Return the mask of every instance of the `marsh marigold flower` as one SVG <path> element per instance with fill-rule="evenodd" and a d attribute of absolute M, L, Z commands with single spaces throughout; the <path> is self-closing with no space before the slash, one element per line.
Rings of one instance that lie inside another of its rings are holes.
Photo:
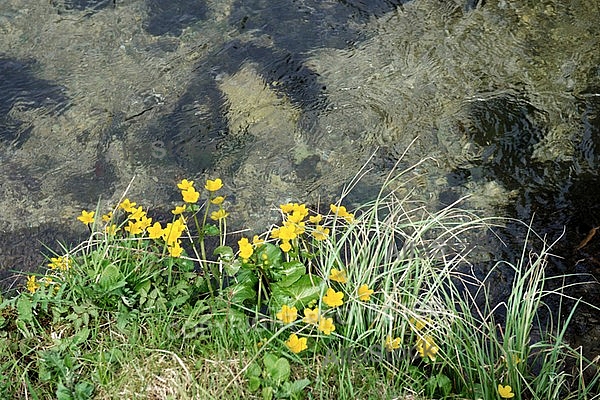
<path fill-rule="evenodd" d="M 321 318 L 318 325 L 318 330 L 322 332 L 326 335 L 330 335 L 332 333 L 331 332 L 335 331 L 335 326 L 333 323 L 333 319 L 331 318 Z"/>
<path fill-rule="evenodd" d="M 326 293 L 323 297 L 322 299 L 324 303 L 330 307 L 335 307 L 340 306 L 343 304 L 343 300 L 344 294 L 341 292 L 337 292 L 333 289 L 329 287 Z"/>
<path fill-rule="evenodd" d="M 311 234 L 316 240 L 321 241 L 326 240 L 328 236 L 330 231 L 329 228 L 325 228 L 319 225 L 314 228 Z"/>
<path fill-rule="evenodd" d="M 304 308 L 304 313 L 305 317 L 303 318 L 303 322 L 310 324 L 316 325 L 319 321 L 320 318 L 319 309 L 318 307 L 312 310 L 308 308 Z"/>
<path fill-rule="evenodd" d="M 286 253 L 290 251 L 292 247 L 288 240 L 284 242 L 279 245 L 282 251 Z"/>
<path fill-rule="evenodd" d="M 196 191 L 193 187 L 181 191 L 182 197 L 184 202 L 189 203 L 195 203 L 199 200 L 200 193 Z"/>
<path fill-rule="evenodd" d="M 86 225 L 88 225 L 94 222 L 94 219 L 95 211 L 91 211 L 89 212 L 83 209 L 81 214 L 77 219 Z"/>
<path fill-rule="evenodd" d="M 36 276 L 32 276 L 34 275 L 28 277 L 26 286 L 28 291 L 33 294 L 41 287 L 39 283 L 36 280 Z"/>
<path fill-rule="evenodd" d="M 391 336 L 387 336 L 386 340 L 385 341 L 385 347 L 388 351 L 392 351 L 400 348 L 400 338 L 397 337 L 393 339 L 392 338 Z"/>
<path fill-rule="evenodd" d="M 315 224 L 319 224 L 322 220 L 322 215 L 318 214 L 317 215 L 309 217 L 309 222 Z"/>
<path fill-rule="evenodd" d="M 329 279 L 343 284 L 347 283 L 346 271 L 342 269 L 343 270 L 339 270 L 335 268 L 333 268 L 330 274 Z"/>
<path fill-rule="evenodd" d="M 253 246 L 248 242 L 250 241 L 246 238 L 241 238 L 238 242 L 240 257 L 244 259 L 248 259 L 253 253 Z"/>
<path fill-rule="evenodd" d="M 54 257 L 49 260 L 52 261 L 48 264 L 49 268 L 55 270 L 57 269 L 63 271 L 69 270 L 73 263 L 72 259 L 69 258 L 64 256 L 60 256 L 58 257 Z"/>
<path fill-rule="evenodd" d="M 210 218 L 216 221 L 225 218 L 229 215 L 224 209 L 220 209 L 217 211 L 215 211 L 211 213 Z"/>
<path fill-rule="evenodd" d="M 300 338 L 295 334 L 291 334 L 289 338 L 285 343 L 288 348 L 294 353 L 298 353 L 302 351 L 307 349 L 307 338 Z"/>
<path fill-rule="evenodd" d="M 193 188 L 194 181 L 189 181 L 186 179 L 184 179 L 176 185 L 181 190 L 183 191 Z"/>
<path fill-rule="evenodd" d="M 182 206 L 177 206 L 172 210 L 172 214 L 176 215 L 180 215 L 181 214 L 186 210 L 186 206 L 184 205 L 180 205 Z"/>
<path fill-rule="evenodd" d="M 502 386 L 500 383 L 498 386 L 498 392 L 501 398 L 513 398 L 515 395 L 516 394 L 512 392 L 512 389 L 510 385 Z"/>
<path fill-rule="evenodd" d="M 337 206 L 331 203 L 330 208 L 331 212 L 335 214 L 339 217 L 343 218 L 349 223 L 353 221 L 354 219 L 354 215 L 346 210 L 345 206 Z"/>
<path fill-rule="evenodd" d="M 422 358 L 428 357 L 431 361 L 436 361 L 436 356 L 439 350 L 439 348 L 435 343 L 433 338 L 429 335 L 424 335 L 418 339 L 415 347 L 417 351 Z"/>
<path fill-rule="evenodd" d="M 160 223 L 161 222 L 155 222 L 152 226 L 147 228 L 147 231 L 150 239 L 156 239 L 162 237 L 163 233 L 163 229 Z"/>
<path fill-rule="evenodd" d="M 172 246 L 168 246 L 168 251 L 170 256 L 176 258 L 180 257 L 183 251 L 183 249 L 180 245 L 180 241 L 176 241 Z"/>
<path fill-rule="evenodd" d="M 111 221 L 113 215 L 112 211 L 111 211 L 106 214 L 102 215 L 102 221 L 106 223 L 110 221 Z"/>
<path fill-rule="evenodd" d="M 205 185 L 205 189 L 211 192 L 213 192 L 217 191 L 222 188 L 223 184 L 222 183 L 222 179 L 218 178 L 214 180 L 207 180 Z"/>
<path fill-rule="evenodd" d="M 297 310 L 295 306 L 291 307 L 291 308 L 286 305 L 283 305 L 280 312 L 276 314 L 276 318 L 287 324 L 294 322 L 297 318 Z"/>
<path fill-rule="evenodd" d="M 119 206 L 119 208 L 123 209 L 126 212 L 132 212 L 131 210 L 136 206 L 136 202 L 132 202 L 127 198 L 123 200 Z"/>
<path fill-rule="evenodd" d="M 215 205 L 219 205 L 223 203 L 225 199 L 225 197 L 221 196 L 216 196 L 210 200 L 211 203 Z"/>
<path fill-rule="evenodd" d="M 364 301 L 366 301 L 365 302 L 370 300 L 370 296 L 372 295 L 374 291 L 368 288 L 368 285 L 364 284 L 358 288 L 357 292 L 359 300 Z"/>

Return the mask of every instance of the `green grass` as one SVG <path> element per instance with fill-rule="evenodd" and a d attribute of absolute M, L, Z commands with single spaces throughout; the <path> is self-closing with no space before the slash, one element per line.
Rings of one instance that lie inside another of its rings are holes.
<path fill-rule="evenodd" d="M 270 244 L 253 244 L 251 256 L 242 260 L 230 245 L 233 236 L 226 233 L 224 219 L 211 226 L 207 217 L 212 206 L 213 192 L 208 192 L 203 205 L 187 204 L 187 224 L 193 227 L 178 236 L 186 250 L 181 257 L 171 257 L 168 235 L 149 240 L 147 226 L 138 234 L 107 235 L 99 218 L 94 222 L 89 240 L 63 253 L 70 261 L 37 277 L 37 286 L 2 301 L 0 308 L 0 398 L 42 399 L 243 399 L 296 398 L 319 399 L 426 399 L 430 398 L 499 399 L 498 385 L 509 386 L 517 399 L 598 399 L 599 367 L 566 344 L 564 336 L 574 308 L 565 319 L 541 323 L 547 296 L 563 296 L 560 289 L 548 290 L 550 279 L 544 275 L 552 248 L 530 230 L 530 237 L 523 238 L 523 249 L 537 247 L 537 253 L 523 251 L 520 259 L 497 262 L 482 280 L 475 277 L 471 263 L 478 260 L 474 243 L 490 231 L 503 229 L 501 218 L 481 218 L 456 204 L 435 213 L 391 189 L 409 177 L 407 171 L 389 179 L 377 199 L 355 211 L 355 216 L 327 213 L 321 222 L 298 226 L 287 253 L 278 247 L 284 240 L 262 235 Z M 329 334 L 302 320 L 304 310 L 319 307 L 321 318 L 331 318 L 336 329 Z M 489 285 L 498 285 L 498 274 L 507 278 L 508 297 L 492 302 Z M 287 325 L 275 317 L 283 304 L 297 307 L 298 317 Z M 344 294 L 342 306 L 329 307 L 323 299 L 328 288 Z M 285 343 L 292 333 L 305 340 L 307 348 L 295 354 Z M 369 301 L 360 300 L 357 290 L 362 284 L 373 290 Z M 106 223 L 128 224 L 133 213 L 123 213 Z M 345 270 L 346 283 L 330 279 L 332 269 Z M 213 234 L 217 240 L 216 259 L 212 257 L 206 239 Z M 327 240 L 315 240 L 312 231 L 329 228 Z M 283 213 L 284 222 L 296 218 L 291 210 Z"/>

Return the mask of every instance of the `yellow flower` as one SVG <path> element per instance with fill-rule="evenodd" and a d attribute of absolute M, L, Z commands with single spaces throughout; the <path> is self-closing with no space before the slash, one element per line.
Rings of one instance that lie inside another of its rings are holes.
<path fill-rule="evenodd" d="M 297 311 L 296 307 L 291 307 L 291 308 L 286 305 L 283 305 L 280 312 L 276 314 L 277 319 L 278 319 L 282 321 L 286 324 L 288 324 L 294 322 L 297 318 Z"/>
<path fill-rule="evenodd" d="M 337 292 L 333 289 L 329 287 L 325 295 L 322 299 L 324 303 L 330 307 L 335 307 L 340 306 L 343 304 L 343 300 L 344 294 L 341 292 Z"/>
<path fill-rule="evenodd" d="M 109 222 L 112 218 L 113 214 L 112 211 L 106 214 L 102 215 L 102 221 L 106 223 L 107 222 Z"/>
<path fill-rule="evenodd" d="M 184 205 L 180 205 L 182 206 L 176 206 L 175 209 L 172 210 L 172 214 L 176 215 L 180 215 L 181 214 L 186 210 L 186 206 Z"/>
<path fill-rule="evenodd" d="M 427 325 L 428 321 L 420 318 L 416 319 L 411 317 L 409 320 L 409 321 L 416 331 L 420 331 Z"/>
<path fill-rule="evenodd" d="M 136 203 L 135 202 L 131 202 L 127 197 L 119 206 L 119 208 L 120 208 L 127 212 L 131 212 L 131 211 L 136 205 Z"/>
<path fill-rule="evenodd" d="M 168 245 L 172 245 L 179 239 L 185 228 L 184 221 L 180 218 L 172 223 L 168 223 L 166 227 L 164 228 L 162 236 L 165 241 Z"/>
<path fill-rule="evenodd" d="M 225 199 L 223 196 L 218 196 L 210 200 L 211 203 L 217 205 L 219 205 L 223 203 Z"/>
<path fill-rule="evenodd" d="M 177 184 L 177 187 L 181 190 L 183 191 L 193 188 L 194 181 L 188 181 L 187 179 L 183 179 L 180 183 Z"/>
<path fill-rule="evenodd" d="M 253 246 L 254 244 L 256 246 L 261 244 L 265 241 L 258 236 L 259 235 L 254 235 L 252 240 Z"/>
<path fill-rule="evenodd" d="M 87 225 L 94 222 L 94 217 L 95 213 L 94 211 L 88 212 L 84 210 L 82 210 L 81 216 L 77 217 L 78 220 Z"/>
<path fill-rule="evenodd" d="M 357 292 L 359 300 L 364 301 L 366 301 L 365 302 L 370 300 L 370 296 L 372 295 L 374 291 L 368 288 L 368 285 L 364 284 L 358 288 Z"/>
<path fill-rule="evenodd" d="M 284 213 L 288 214 L 293 212 L 294 208 L 294 203 L 287 203 L 285 204 L 281 204 L 280 207 L 281 211 Z M 297 203 L 296 204 L 297 206 Z"/>
<path fill-rule="evenodd" d="M 498 392 L 501 398 L 512 398 L 516 395 L 512 392 L 512 389 L 510 385 L 503 386 L 500 384 L 498 384 Z"/>
<path fill-rule="evenodd" d="M 321 222 L 323 217 L 319 214 L 317 214 L 317 215 L 309 217 L 309 222 L 315 224 L 317 224 Z"/>
<path fill-rule="evenodd" d="M 286 242 L 281 243 L 279 247 L 280 247 L 282 251 L 287 253 L 288 252 L 290 251 L 292 247 L 289 241 L 284 241 Z"/>
<path fill-rule="evenodd" d="M 112 236 L 116 235 L 116 233 L 119 229 L 117 225 L 115 224 L 110 224 L 112 225 L 108 225 L 105 227 L 105 231 L 108 235 Z"/>
<path fill-rule="evenodd" d="M 195 203 L 199 200 L 200 193 L 196 191 L 193 187 L 181 191 L 182 197 L 184 202 L 189 203 Z"/>
<path fill-rule="evenodd" d="M 320 317 L 319 313 L 319 309 L 318 307 L 313 310 L 306 308 L 304 309 L 304 313 L 305 317 L 303 318 L 303 322 L 310 324 L 316 325 L 319 321 Z"/>
<path fill-rule="evenodd" d="M 58 269 L 62 271 L 66 271 L 67 270 L 71 267 L 73 262 L 71 258 L 60 256 L 55 258 L 54 257 L 49 260 L 51 261 L 48 265 L 51 269 L 55 270 Z"/>
<path fill-rule="evenodd" d="M 207 180 L 205 185 L 205 189 L 211 192 L 213 192 L 218 190 L 223 187 L 222 180 L 219 178 L 218 178 L 214 180 Z"/>
<path fill-rule="evenodd" d="M 241 238 L 238 242 L 240 257 L 244 259 L 248 259 L 253 253 L 253 247 L 249 242 L 247 238 Z"/>
<path fill-rule="evenodd" d="M 139 220 L 146 216 L 145 210 L 144 212 L 141 205 L 140 207 L 136 208 L 135 207 L 131 207 L 128 212 L 130 213 L 129 219 L 136 220 L 140 221 Z"/>
<path fill-rule="evenodd" d="M 318 225 L 312 233 L 312 235 L 315 239 L 319 241 L 326 240 L 328 236 L 330 231 L 329 228 L 325 228 L 319 225 Z"/>
<path fill-rule="evenodd" d="M 355 216 L 351 213 L 347 212 L 345 206 L 337 206 L 331 203 L 330 208 L 331 212 L 335 214 L 340 217 L 344 218 L 349 223 L 353 221 Z"/>
<path fill-rule="evenodd" d="M 210 218 L 216 221 L 227 217 L 229 214 L 223 209 L 218 209 L 220 210 L 211 213 Z"/>
<path fill-rule="evenodd" d="M 132 235 L 134 235 L 142 233 L 143 231 L 144 230 L 139 222 L 128 221 L 128 226 L 125 227 L 124 230 L 129 232 Z"/>
<path fill-rule="evenodd" d="M 40 287 L 40 285 L 37 281 L 36 283 L 36 276 L 32 276 L 29 276 L 27 280 L 27 289 L 30 293 L 34 294 Z"/>
<path fill-rule="evenodd" d="M 172 246 L 168 246 L 169 255 L 176 258 L 180 257 L 183 251 L 183 249 L 180 245 L 180 241 L 176 241 Z"/>
<path fill-rule="evenodd" d="M 283 241 L 287 241 L 295 239 L 297 235 L 296 232 L 296 228 L 295 226 L 290 224 L 282 227 L 278 229 L 278 238 L 282 240 Z"/>
<path fill-rule="evenodd" d="M 318 329 L 318 330 L 322 332 L 326 335 L 330 335 L 332 333 L 331 332 L 335 331 L 335 326 L 333 323 L 333 319 L 331 318 L 321 318 L 319 322 Z"/>
<path fill-rule="evenodd" d="M 150 227 L 152 222 L 152 218 L 150 218 L 144 215 L 144 216 L 139 219 L 138 222 L 139 225 L 142 230 L 146 230 L 146 228 Z"/>
<path fill-rule="evenodd" d="M 300 338 L 295 334 L 291 334 L 289 338 L 285 343 L 288 348 L 294 353 L 298 353 L 308 348 L 307 345 L 307 338 Z"/>
<path fill-rule="evenodd" d="M 393 339 L 392 338 L 391 336 L 386 337 L 385 346 L 388 351 L 392 351 L 396 349 L 400 348 L 400 338 L 397 337 Z"/>
<path fill-rule="evenodd" d="M 432 361 L 436 361 L 436 356 L 439 350 L 438 346 L 435 343 L 433 339 L 430 335 L 424 335 L 417 340 L 415 347 L 422 359 L 423 358 L 428 357 Z"/>
<path fill-rule="evenodd" d="M 163 236 L 163 229 L 160 223 L 161 222 L 155 222 L 154 225 L 148 228 L 147 231 L 150 239 L 155 239 L 159 238 Z"/>
<path fill-rule="evenodd" d="M 330 274 L 329 279 L 343 284 L 347 283 L 346 271 L 342 269 L 343 270 L 339 270 L 335 268 L 333 268 Z"/>

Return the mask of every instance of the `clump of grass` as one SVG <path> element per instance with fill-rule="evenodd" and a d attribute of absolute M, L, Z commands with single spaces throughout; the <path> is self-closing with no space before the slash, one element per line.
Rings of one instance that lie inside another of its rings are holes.
<path fill-rule="evenodd" d="M 561 289 L 548 290 L 544 273 L 551 247 L 532 233 L 523 242 L 538 241 L 539 253 L 523 253 L 520 259 L 499 262 L 480 280 L 470 261 L 477 238 L 502 227 L 502 218 L 481 218 L 455 204 L 434 212 L 392 189 L 408 176 L 407 171 L 389 179 L 377 199 L 350 213 L 341 203 L 331 204 L 326 213 L 318 213 L 299 203 L 281 204 L 282 223 L 259 236 L 239 238 L 235 244 L 227 230 L 226 196 L 218 195 L 224 184 L 218 179 L 207 181 L 200 193 L 189 180 L 178 183 L 183 202 L 173 209 L 172 221 L 153 221 L 142 208 L 126 198 L 100 219 L 96 212 L 83 212 L 79 219 L 90 228 L 90 238 L 77 247 L 51 257 L 47 273 L 28 278 L 27 289 L 14 298 L 2 300 L 0 308 L 0 393 L 5 398 L 175 398 L 179 399 L 232 398 L 461 398 L 588 399 L 597 394 L 598 374 L 587 381 L 582 372 L 594 365 L 563 340 L 569 319 L 544 325 L 538 317 L 548 295 L 561 295 Z M 509 278 L 507 298 L 492 301 L 489 291 L 497 271 Z M 566 364 L 579 366 L 574 374 Z"/>

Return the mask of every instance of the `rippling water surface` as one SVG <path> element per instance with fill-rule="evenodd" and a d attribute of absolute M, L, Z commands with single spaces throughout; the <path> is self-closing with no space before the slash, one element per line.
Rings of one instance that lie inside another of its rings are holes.
<path fill-rule="evenodd" d="M 356 204 L 371 197 L 391 167 L 404 155 L 400 166 L 409 166 L 427 157 L 405 189 L 435 208 L 470 194 L 464 206 L 480 210 L 481 215 L 505 215 L 534 221 L 535 228 L 554 239 L 566 233 L 555 249 L 564 259 L 554 264 L 556 271 L 599 274 L 599 236 L 581 247 L 582 240 L 600 225 L 599 149 L 600 66 L 600 6 L 594 1 L 517 0 L 460 1 L 456 0 L 371 1 L 153 0 L 53 0 L 49 2 L 5 0 L 0 6 L 0 269 L 32 270 L 42 261 L 40 241 L 53 246 L 56 238 L 71 242 L 84 232 L 75 220 L 81 209 L 94 209 L 99 198 L 114 205 L 132 180 L 129 196 L 145 206 L 167 209 L 179 201 L 174 184 L 181 178 L 223 177 L 231 212 L 238 224 L 259 230 L 274 222 L 275 214 L 266 211 L 286 201 L 307 201 L 313 204 L 335 197 L 373 153 L 369 171 L 349 200 Z M 577 294 L 598 302 L 597 285 Z M 515 227 L 507 241 L 519 247 L 522 233 Z"/>

